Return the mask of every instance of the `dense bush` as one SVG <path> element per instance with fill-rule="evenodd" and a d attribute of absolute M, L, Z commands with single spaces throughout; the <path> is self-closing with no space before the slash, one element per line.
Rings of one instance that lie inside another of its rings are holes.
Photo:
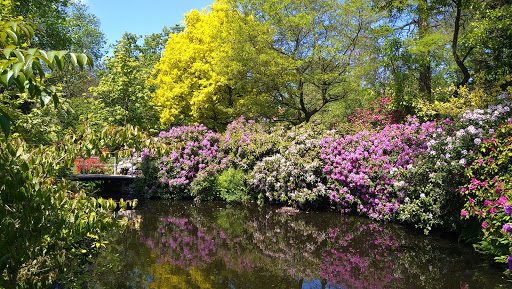
<path fill-rule="evenodd" d="M 482 140 L 482 146 L 475 152 L 476 156 L 471 164 L 465 170 L 466 176 L 471 179 L 460 191 L 466 202 L 460 216 L 464 218 L 478 218 L 484 238 L 475 246 L 479 251 L 497 256 L 497 261 L 507 262 L 512 271 L 512 257 L 508 257 L 512 254 L 512 137 L 512 121 L 509 122 L 493 130 L 491 136 Z"/>
<path fill-rule="evenodd" d="M 313 124 L 308 124 L 300 127 L 288 130 L 286 134 L 282 135 L 275 154 L 260 159 L 250 174 L 249 181 L 256 193 L 258 193 L 261 201 L 263 196 L 270 200 L 274 200 L 295 205 L 324 199 L 327 195 L 326 178 L 322 172 L 322 161 L 320 157 L 321 139 L 324 135 L 334 134 L 334 131 L 324 131 L 319 125 Z"/>

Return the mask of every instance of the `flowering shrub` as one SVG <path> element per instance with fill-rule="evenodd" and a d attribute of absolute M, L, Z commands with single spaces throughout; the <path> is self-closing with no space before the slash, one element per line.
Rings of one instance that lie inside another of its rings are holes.
<path fill-rule="evenodd" d="M 281 202 L 297 206 L 333 202 L 343 213 L 354 212 L 376 219 L 395 220 L 415 225 L 427 233 L 435 227 L 443 227 L 450 230 L 459 229 L 462 224 L 459 213 L 465 208 L 463 217 L 478 217 L 488 232 L 486 241 L 495 239 L 504 244 L 503 258 L 510 254 L 504 233 L 512 230 L 512 225 L 504 211 L 505 206 L 512 205 L 509 197 L 484 195 L 484 190 L 500 188 L 510 190 L 510 174 L 510 167 L 501 167 L 508 165 L 509 148 L 506 144 L 510 125 L 497 127 L 497 123 L 510 122 L 510 101 L 503 95 L 500 103 L 481 109 L 467 111 L 456 118 L 421 123 L 413 116 L 405 124 L 389 124 L 392 118 L 380 119 L 385 125 L 379 131 L 363 130 L 353 135 L 340 136 L 338 131 L 327 131 L 317 124 L 309 124 L 289 129 L 271 127 L 241 118 L 229 124 L 224 134 L 214 133 L 202 125 L 179 127 L 160 133 L 158 142 L 167 146 L 167 151 L 161 158 L 146 150 L 142 167 L 144 174 L 139 186 L 150 196 L 178 198 L 221 198 L 225 200 L 250 200 Z M 501 204 L 503 218 L 484 219 L 500 211 L 497 201 Z M 459 195 L 462 187 L 473 195 L 469 197 Z M 379 104 L 387 104 L 386 99 Z"/>
<path fill-rule="evenodd" d="M 512 122 L 498 127 L 491 137 L 483 139 L 476 160 L 466 169 L 466 175 L 471 178 L 470 182 L 460 190 L 466 201 L 464 208 L 460 213 L 463 218 L 475 217 L 480 221 L 484 239 L 475 247 L 480 251 L 498 256 L 496 261 L 508 262 L 510 271 L 512 268 L 512 216 Z"/>
<path fill-rule="evenodd" d="M 252 170 L 258 161 L 265 157 L 275 154 L 279 149 L 281 136 L 285 132 L 281 129 L 274 129 L 268 128 L 261 124 L 257 124 L 252 120 L 246 120 L 243 116 L 228 125 L 226 131 L 221 138 L 220 148 L 224 154 L 230 156 L 231 165 L 247 171 Z"/>
<path fill-rule="evenodd" d="M 395 119 L 389 109 L 391 103 L 391 99 L 389 98 L 381 98 L 373 101 L 369 107 L 363 109 L 355 108 L 353 112 L 347 119 L 347 123 L 357 124 L 361 124 L 368 127 L 374 127 L 372 128 L 380 127 L 396 123 Z"/>
<path fill-rule="evenodd" d="M 287 134 L 285 134 L 278 147 L 279 151 L 274 155 L 266 157 L 259 161 L 249 175 L 249 183 L 253 185 L 255 191 L 260 194 L 259 198 L 261 201 L 264 196 L 271 200 L 293 204 L 302 204 L 320 199 L 327 196 L 326 184 L 326 179 L 322 172 L 322 162 L 320 158 L 320 138 L 323 132 L 320 126 L 316 124 L 309 124 L 301 127 L 289 130 Z M 324 134 L 333 134 L 333 132 L 327 132 Z"/>
<path fill-rule="evenodd" d="M 423 146 L 427 139 L 427 135 L 420 132 L 433 125 L 432 123 L 421 125 L 416 119 L 412 118 L 404 125 L 397 124 L 384 127 L 380 132 L 372 133 L 367 131 L 363 131 L 353 136 L 347 136 L 338 139 L 328 138 L 322 140 L 321 157 L 325 164 L 323 171 L 329 179 L 329 191 L 331 199 L 338 204 L 342 211 L 347 212 L 356 210 L 360 213 L 376 219 L 393 219 L 397 218 L 402 200 L 406 201 L 404 193 L 409 186 L 408 180 L 402 177 L 400 173 L 413 167 L 415 157 L 423 151 Z M 405 220 L 404 215 L 401 220 Z"/>
<path fill-rule="evenodd" d="M 196 125 L 171 128 L 170 132 L 161 132 L 159 136 L 159 143 L 168 144 L 170 153 L 163 156 L 161 161 L 157 165 L 159 169 L 158 178 L 161 184 L 164 184 L 168 191 L 168 195 L 174 198 L 194 197 L 200 198 L 202 193 L 208 194 L 211 193 L 213 184 L 213 177 L 221 166 L 225 167 L 225 163 L 229 158 L 221 159 L 218 144 L 220 139 L 220 135 L 209 130 L 203 125 Z M 149 186 L 144 188 L 149 194 Z"/>

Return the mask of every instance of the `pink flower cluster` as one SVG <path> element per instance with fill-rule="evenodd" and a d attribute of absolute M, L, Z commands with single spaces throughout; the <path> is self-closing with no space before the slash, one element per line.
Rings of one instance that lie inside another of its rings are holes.
<path fill-rule="evenodd" d="M 388 96 L 387 98 L 381 98 L 373 101 L 369 108 L 359 109 L 361 108 L 355 108 L 352 114 L 347 118 L 347 122 L 351 123 L 367 125 L 379 127 L 396 123 L 395 119 L 389 110 L 391 100 Z"/>
<path fill-rule="evenodd" d="M 323 171 L 330 181 L 329 187 L 331 199 L 339 204 L 344 212 L 354 208 L 360 212 L 374 218 L 382 219 L 394 214 L 400 206 L 401 198 L 408 185 L 407 180 L 401 178 L 399 171 L 412 169 L 416 156 L 424 150 L 424 145 L 427 139 L 427 132 L 433 127 L 433 123 L 420 124 L 416 119 L 411 119 L 405 124 L 401 125 L 397 124 L 386 126 L 379 132 L 374 133 L 363 131 L 353 136 L 347 136 L 339 138 L 326 138 L 322 140 L 321 157 L 325 165 Z"/>

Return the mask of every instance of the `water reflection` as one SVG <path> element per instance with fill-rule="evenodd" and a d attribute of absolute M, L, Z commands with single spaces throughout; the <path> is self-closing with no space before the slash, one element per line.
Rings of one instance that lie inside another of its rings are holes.
<path fill-rule="evenodd" d="M 483 260 L 470 249 L 435 237 L 426 237 L 395 225 L 376 223 L 366 219 L 341 216 L 335 213 L 302 213 L 290 216 L 277 213 L 275 207 L 259 207 L 255 205 L 231 205 L 220 203 L 203 203 L 199 206 L 190 202 L 149 202 L 137 211 L 143 220 L 139 230 L 132 230 L 113 236 L 110 248 L 99 257 L 90 272 L 89 287 L 96 288 L 346 288 L 507 288 L 507 283 L 502 279 L 498 268 L 482 266 Z"/>

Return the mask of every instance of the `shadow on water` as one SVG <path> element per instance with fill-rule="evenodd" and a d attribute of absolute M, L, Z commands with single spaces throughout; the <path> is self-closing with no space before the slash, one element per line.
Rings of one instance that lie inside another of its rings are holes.
<path fill-rule="evenodd" d="M 363 218 L 341 216 L 337 213 L 315 212 L 287 215 L 276 212 L 277 207 L 246 204 L 206 203 L 149 201 L 139 206 L 137 213 L 143 220 L 139 230 L 130 230 L 112 235 L 108 249 L 100 254 L 88 272 L 88 288 L 324 288 L 509 288 L 512 284 L 504 280 L 498 268 L 491 266 L 471 249 L 435 236 L 425 236 L 396 225 L 379 223 Z"/>

